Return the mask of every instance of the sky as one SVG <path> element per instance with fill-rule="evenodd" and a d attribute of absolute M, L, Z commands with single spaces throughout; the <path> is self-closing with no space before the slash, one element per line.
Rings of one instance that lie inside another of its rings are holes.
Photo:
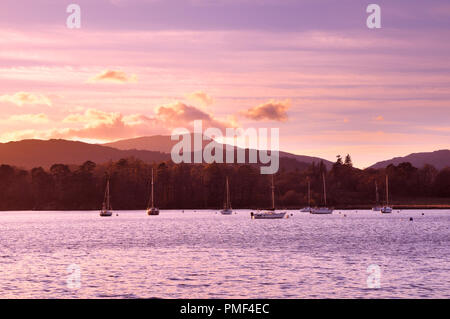
<path fill-rule="evenodd" d="M 0 142 L 37 138 L 41 139 L 60 138 L 99 143 L 134 137 L 160 134 L 169 135 L 175 127 L 191 128 L 193 120 L 202 120 L 204 127 L 280 128 L 280 149 L 293 153 L 321 157 L 334 161 L 337 155 L 351 154 L 355 166 L 363 168 L 382 160 L 411 153 L 450 148 L 450 4 L 448 0 L 410 1 L 253 0 L 60 0 L 2 0 L 0 4 Z M 371 2 L 381 6 L 381 29 L 368 29 L 366 8 Z M 69 15 L 65 10 L 73 2 L 81 7 L 81 28 L 69 29 L 65 23 Z"/>

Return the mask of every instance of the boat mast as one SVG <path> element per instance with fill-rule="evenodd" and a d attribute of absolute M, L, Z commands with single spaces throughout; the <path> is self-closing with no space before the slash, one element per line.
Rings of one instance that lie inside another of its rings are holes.
<path fill-rule="evenodd" d="M 271 186 L 272 194 L 272 209 L 275 210 L 275 203 L 274 188 L 274 179 L 272 174 L 272 188 Z"/>
<path fill-rule="evenodd" d="M 152 175 L 151 190 L 151 208 L 154 208 L 154 180 L 153 167 L 152 170 Z"/>
<path fill-rule="evenodd" d="M 322 175 L 323 179 L 323 183 L 324 197 L 324 203 L 326 207 L 327 204 L 326 188 L 325 176 L 324 172 Z"/>
<path fill-rule="evenodd" d="M 379 204 L 379 195 L 377 181 L 375 181 L 376 198 L 376 204 Z"/>
<path fill-rule="evenodd" d="M 389 204 L 389 184 L 388 175 L 386 175 L 386 206 L 390 205 Z"/>
<path fill-rule="evenodd" d="M 227 197 L 226 202 L 226 209 L 230 209 L 231 208 L 229 192 L 229 186 L 228 175 L 226 178 L 226 199 Z"/>
<path fill-rule="evenodd" d="M 308 207 L 311 207 L 311 194 L 310 185 L 310 181 L 308 177 Z"/>
<path fill-rule="evenodd" d="M 109 177 L 107 181 L 106 198 L 107 196 L 106 209 L 109 210 L 110 208 L 110 182 Z"/>

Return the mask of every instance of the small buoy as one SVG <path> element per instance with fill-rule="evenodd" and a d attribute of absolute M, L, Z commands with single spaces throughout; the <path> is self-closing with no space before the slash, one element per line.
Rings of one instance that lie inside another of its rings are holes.
<path fill-rule="evenodd" d="M 119 214 L 116 214 L 116 216 L 119 216 Z"/>
<path fill-rule="evenodd" d="M 292 212 L 291 215 L 292 216 L 293 216 Z"/>
<path fill-rule="evenodd" d="M 422 216 L 424 216 L 424 213 L 422 213 Z"/>
<path fill-rule="evenodd" d="M 346 213 L 345 215 L 344 213 L 344 217 L 347 217 Z"/>
<path fill-rule="evenodd" d="M 412 221 L 413 221 L 413 218 L 411 216 L 409 220 Z"/>

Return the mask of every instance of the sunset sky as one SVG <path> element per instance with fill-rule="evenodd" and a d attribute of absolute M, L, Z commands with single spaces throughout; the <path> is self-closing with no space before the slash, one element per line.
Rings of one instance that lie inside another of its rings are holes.
<path fill-rule="evenodd" d="M 69 1 L 53 0 L 1 0 L 0 5 L 0 142 L 34 138 L 61 138 L 94 142 L 105 142 L 146 135 L 169 134 L 174 127 L 190 128 L 193 120 L 202 119 L 205 126 L 230 127 L 280 127 L 280 149 L 298 154 L 318 156 L 334 161 L 337 154 L 351 154 L 356 167 L 366 167 L 378 161 L 411 153 L 450 148 L 450 4 L 448 0 L 416 1 L 373 1 L 382 7 L 382 29 L 367 29 L 367 1 L 293 0 L 76 0 Z M 81 29 L 68 29 L 66 8 L 71 2 L 81 5 Z"/>

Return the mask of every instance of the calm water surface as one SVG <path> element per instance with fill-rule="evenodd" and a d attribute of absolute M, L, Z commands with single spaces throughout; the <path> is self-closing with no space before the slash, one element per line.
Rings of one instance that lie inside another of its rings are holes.
<path fill-rule="evenodd" d="M 421 298 L 450 297 L 450 211 L 402 211 L 387 215 L 366 211 L 335 211 L 333 215 L 320 216 L 296 212 L 289 219 L 277 220 L 250 220 L 249 211 L 241 211 L 231 216 L 223 216 L 213 211 L 162 211 L 160 216 L 146 216 L 144 211 L 120 211 L 118 216 L 100 218 L 97 212 L 0 212 L 0 298 L 28 297 L 33 298 Z M 367 282 L 369 265 L 377 265 L 381 268 L 380 289 L 368 289 Z M 76 282 L 77 274 L 78 268 L 81 280 Z"/>

